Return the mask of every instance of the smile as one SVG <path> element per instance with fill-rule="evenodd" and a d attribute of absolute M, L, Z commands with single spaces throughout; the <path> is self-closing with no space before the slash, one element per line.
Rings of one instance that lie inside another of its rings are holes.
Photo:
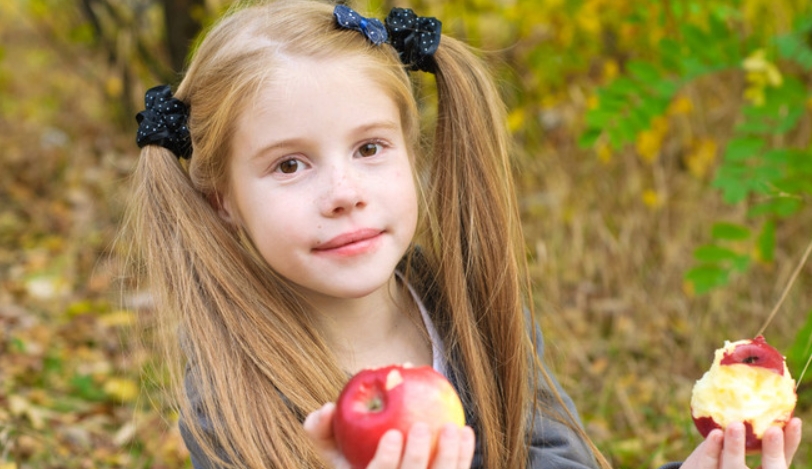
<path fill-rule="evenodd" d="M 378 245 L 384 232 L 376 229 L 361 229 L 353 232 L 342 234 L 316 246 L 312 249 L 315 253 L 341 255 L 355 255 L 364 253 L 370 251 Z"/>

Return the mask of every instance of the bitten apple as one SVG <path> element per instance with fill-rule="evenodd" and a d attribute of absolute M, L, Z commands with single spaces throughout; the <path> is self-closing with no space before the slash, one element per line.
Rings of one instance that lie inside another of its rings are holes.
<path fill-rule="evenodd" d="M 703 436 L 707 436 L 714 428 L 724 428 L 732 422 L 743 422 L 746 429 L 746 450 L 751 451 L 759 450 L 764 432 L 771 426 L 784 426 L 791 419 L 797 400 L 794 381 L 791 377 L 782 354 L 766 342 L 762 335 L 750 340 L 726 341 L 724 347 L 717 349 L 710 369 L 694 385 L 691 402 L 692 416 L 697 428 Z"/>
<path fill-rule="evenodd" d="M 452 385 L 444 376 L 428 366 L 412 367 L 408 365 L 392 365 L 380 368 L 362 370 L 350 379 L 339 396 L 333 421 L 333 431 L 339 449 L 354 469 L 365 468 L 374 456 L 380 439 L 385 432 L 391 429 L 398 429 L 405 437 L 413 423 L 420 422 L 428 424 L 432 433 L 432 459 L 441 427 L 450 422 L 460 427 L 465 425 L 464 409 L 458 395 Z"/>

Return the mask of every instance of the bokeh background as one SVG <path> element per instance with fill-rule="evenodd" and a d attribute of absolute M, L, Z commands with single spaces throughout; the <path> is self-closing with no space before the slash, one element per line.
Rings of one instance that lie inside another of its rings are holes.
<path fill-rule="evenodd" d="M 499 78 L 510 112 L 508 124 L 516 142 L 516 167 L 539 318 L 545 330 L 549 362 L 579 408 L 588 431 L 616 468 L 653 468 L 666 461 L 684 459 L 700 441 L 689 414 L 690 390 L 723 342 L 762 334 L 787 356 L 791 374 L 800 379 L 812 351 L 812 261 L 805 262 L 812 235 L 812 7 L 806 0 L 421 0 L 389 2 L 372 0 L 351 5 L 382 18 L 394 3 L 443 20 L 445 32 L 467 40 L 483 50 Z M 136 320 L 150 315 L 150 295 L 122 287 L 114 240 L 137 151 L 134 142 L 135 120 L 145 89 L 159 83 L 177 83 L 196 34 L 230 5 L 226 0 L 6 0 L 0 3 L 0 469 L 47 468 L 188 468 L 188 457 L 159 389 L 162 377 L 156 356 L 136 338 Z M 808 426 L 794 467 L 812 469 L 812 371 L 800 380 L 798 414 Z"/>

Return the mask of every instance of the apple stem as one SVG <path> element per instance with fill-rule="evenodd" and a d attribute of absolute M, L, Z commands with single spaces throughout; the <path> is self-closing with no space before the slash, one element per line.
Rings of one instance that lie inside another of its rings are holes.
<path fill-rule="evenodd" d="M 367 409 L 372 412 L 378 412 L 382 410 L 383 410 L 383 401 L 380 397 L 376 396 L 368 402 Z"/>

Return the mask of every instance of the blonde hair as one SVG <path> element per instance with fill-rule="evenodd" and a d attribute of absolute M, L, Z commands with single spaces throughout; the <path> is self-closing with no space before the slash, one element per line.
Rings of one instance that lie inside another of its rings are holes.
<path fill-rule="evenodd" d="M 152 145 L 144 148 L 133 176 L 134 188 L 122 232 L 133 248 L 132 262 L 138 277 L 148 279 L 155 299 L 178 406 L 189 431 L 211 460 L 227 468 L 232 460 L 247 468 L 326 467 L 303 431 L 301 422 L 308 413 L 335 399 L 347 378 L 312 322 L 305 299 L 261 259 L 245 236 L 222 220 L 216 210 L 217 196 L 229 190 L 228 157 L 238 115 L 272 77 L 281 57 L 353 58 L 388 91 L 401 111 L 404 132 L 418 158 L 417 179 L 426 182 L 426 204 L 417 238 L 426 268 L 405 268 L 406 278 L 434 294 L 432 317 L 454 359 L 453 374 L 462 381 L 463 397 L 474 410 L 485 468 L 524 467 L 537 372 L 549 381 L 541 365 L 528 359 L 535 352 L 523 306 L 531 305 L 519 218 L 512 181 L 503 105 L 489 72 L 468 46 L 445 35 L 436 53 L 438 108 L 433 148 L 420 157 L 418 112 L 409 77 L 391 46 L 374 46 L 358 32 L 336 28 L 330 4 L 313 1 L 284 1 L 235 9 L 214 26 L 200 44 L 175 96 L 190 106 L 189 126 L 194 151 L 187 167 L 168 151 Z M 194 409 L 184 395 L 184 376 L 193 384 L 199 407 Z M 588 441 L 572 416 L 557 416 Z M 202 429 L 198 412 L 206 416 L 211 425 Z"/>

